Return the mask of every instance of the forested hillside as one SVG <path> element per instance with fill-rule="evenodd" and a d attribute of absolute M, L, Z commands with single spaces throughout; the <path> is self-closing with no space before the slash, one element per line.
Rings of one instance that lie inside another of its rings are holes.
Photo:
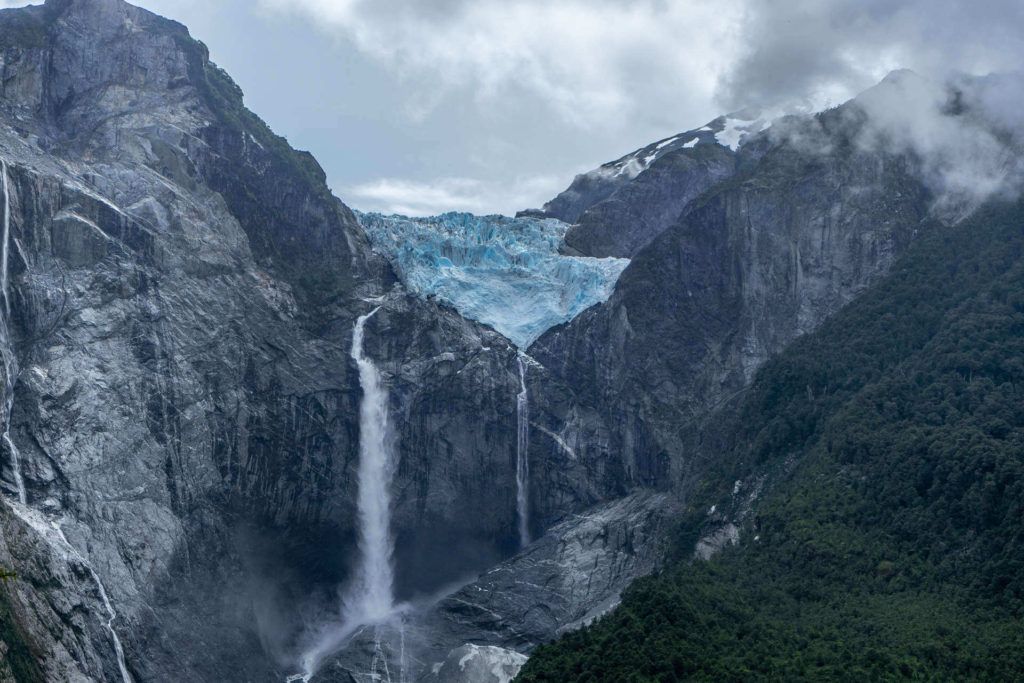
<path fill-rule="evenodd" d="M 634 584 L 618 609 L 592 626 L 537 650 L 517 681 L 817 680 L 1018 680 L 1024 677 L 1024 417 L 1024 208 L 1018 203 L 989 206 L 958 226 L 929 228 L 883 281 L 761 370 L 751 388 L 706 427 L 699 458 L 713 464 L 677 534 L 677 560 L 662 573 Z M 742 520 L 739 543 L 705 563 L 688 559 L 711 505 L 728 505 L 736 482 L 764 482 L 763 492 Z"/>

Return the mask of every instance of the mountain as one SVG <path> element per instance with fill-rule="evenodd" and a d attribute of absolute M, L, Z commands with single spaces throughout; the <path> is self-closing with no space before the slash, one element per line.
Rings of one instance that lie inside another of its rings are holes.
<path fill-rule="evenodd" d="M 759 371 L 749 390 L 706 422 L 695 458 L 706 464 L 704 486 L 691 500 L 675 539 L 678 560 L 669 569 L 630 588 L 617 612 L 536 652 L 517 681 L 786 679 L 791 680 L 1019 680 L 1024 600 L 1024 537 L 1020 524 L 1024 483 L 1021 343 L 1024 324 L 1024 204 L 997 202 L 960 225 L 934 229 L 912 245 L 887 276 L 815 332 L 800 339 Z M 688 562 L 698 537 L 720 536 L 723 528 L 733 544 L 709 562 Z"/>
<path fill-rule="evenodd" d="M 858 378 L 882 361 L 909 373 L 926 355 L 841 352 L 812 346 L 837 321 L 902 277 L 945 294 L 915 311 L 905 295 L 901 310 L 931 331 L 958 291 L 981 308 L 983 273 L 1011 272 L 1012 241 L 970 241 L 971 230 L 1012 225 L 1015 215 L 978 212 L 1017 182 L 1020 139 L 992 109 L 1005 80 L 966 79 L 936 88 L 909 74 L 896 74 L 857 100 L 816 115 L 773 120 L 745 111 L 648 146 L 586 175 L 542 211 L 514 218 L 455 215 L 416 220 L 356 214 L 328 191 L 322 169 L 245 108 L 242 93 L 183 26 L 118 0 L 48 0 L 44 5 L 0 11 L 0 187 L 4 204 L 4 249 L 0 251 L 0 348 L 4 399 L 0 416 L 0 680 L 352 681 L 387 672 L 396 679 L 468 683 L 485 674 L 506 682 L 536 648 L 609 613 L 579 644 L 628 617 L 638 595 L 675 607 L 664 582 L 690 576 L 691 553 L 733 562 L 728 584 L 701 584 L 749 604 L 753 568 L 785 578 L 777 556 L 745 560 L 761 518 L 793 525 L 792 501 L 825 511 L 835 500 L 785 494 L 803 462 L 833 475 L 852 466 L 816 446 L 818 422 L 847 409 L 833 393 L 881 380 Z M 1000 473 L 993 492 L 980 489 L 998 536 L 959 520 L 952 535 L 1000 566 L 979 576 L 996 586 L 1014 586 L 1015 556 L 992 539 L 1016 537 L 1003 512 Z M 523 675 L 535 679 L 583 657 L 560 644 L 542 653 Z M 874 312 L 845 325 L 870 344 L 888 345 L 886 314 Z M 792 358 L 823 363 L 796 383 L 764 384 Z M 905 546 L 889 544 L 875 566 L 899 576 Z M 896 528 L 873 507 L 851 499 L 874 529 Z M 863 456 L 864 481 L 885 482 L 874 451 Z M 993 434 L 1013 435 L 1013 415 L 982 425 Z M 935 520 L 913 508 L 905 528 L 916 533 Z M 746 454 L 770 437 L 784 440 L 753 462 Z M 1008 279 L 986 296 L 1002 306 L 1013 293 Z M 989 476 L 983 462 L 961 476 L 968 486 Z M 987 361 L 968 359 L 960 374 L 984 376 Z M 660 613 L 645 606 L 632 617 L 638 624 Z M 632 668 L 649 639 L 621 659 Z M 935 458 L 933 481 L 953 456 Z M 905 268 L 929 255 L 932 270 Z M 993 449 L 992 468 L 1013 468 Z M 945 492 L 935 513 L 957 505 Z M 775 595 L 780 615 L 795 604 Z M 510 309 L 529 308 L 526 324 Z M 890 434 L 877 420 L 867 432 Z"/>
<path fill-rule="evenodd" d="M 670 486 L 684 477 L 693 429 L 711 408 L 747 387 L 756 369 L 800 335 L 808 333 L 884 274 L 927 222 L 930 194 L 909 157 L 860 147 L 849 142 L 861 125 L 847 107 L 814 117 L 781 124 L 739 148 L 737 165 L 744 170 L 691 201 L 672 224 L 631 260 L 609 301 L 546 333 L 531 346 L 530 354 L 591 402 L 610 426 L 626 480 L 632 485 Z M 804 142 L 812 133 L 820 138 L 812 148 Z"/>
<path fill-rule="evenodd" d="M 716 118 L 706 125 L 651 144 L 575 178 L 569 188 L 544 205 L 543 209 L 526 211 L 523 215 L 552 217 L 573 224 L 564 239 L 566 251 L 589 256 L 630 258 L 670 226 L 688 204 L 709 189 L 737 172 L 737 151 L 741 142 L 769 126 L 770 119 L 755 109 Z"/>
<path fill-rule="evenodd" d="M 622 415 L 623 459 L 660 451 L 661 460 L 632 460 L 639 482 L 674 490 L 687 509 L 677 516 L 662 571 L 630 588 L 619 608 L 593 625 L 536 651 L 520 677 L 523 681 L 949 678 L 1003 680 L 1018 679 L 1020 638 L 1019 419 L 1016 394 L 1021 254 L 1020 160 L 1022 132 L 1003 111 L 984 106 L 994 91 L 1020 92 L 1020 80 L 997 77 L 938 85 L 899 71 L 855 100 L 811 118 L 783 119 L 739 148 L 742 170 L 689 205 L 676 222 L 633 258 L 609 301 L 546 333 L 530 350 L 539 361 L 591 397 L 608 421 Z M 982 182 L 955 180 L 968 165 Z M 978 186 L 1002 187 L 984 198 Z"/>
<path fill-rule="evenodd" d="M 13 660 L 18 680 L 121 680 L 115 634 L 134 680 L 284 680 L 319 626 L 338 619 L 337 587 L 348 582 L 356 565 L 360 380 L 350 353 L 356 317 L 382 307 L 367 324 L 365 347 L 384 372 L 398 432 L 393 524 L 399 600 L 429 593 L 511 556 L 517 547 L 516 398 L 521 389 L 515 351 L 508 340 L 451 309 L 406 292 L 386 260 L 375 253 L 352 211 L 327 191 L 323 172 L 309 154 L 295 151 L 243 106 L 241 92 L 184 27 L 117 0 L 51 0 L 42 6 L 0 12 L 4 80 L 0 100 L 0 145 L 9 215 L 9 271 L 4 294 L 5 410 L 1 564 L 19 578 L 3 583 L 4 644 L 32 656 Z M 535 531 L 601 500 L 586 471 L 574 466 L 530 496 Z M 588 417 L 565 400 L 557 429 Z M 543 448 L 558 449 L 543 432 L 534 429 L 538 473 Z M 537 409 L 533 418 L 545 425 L 556 420 Z"/>

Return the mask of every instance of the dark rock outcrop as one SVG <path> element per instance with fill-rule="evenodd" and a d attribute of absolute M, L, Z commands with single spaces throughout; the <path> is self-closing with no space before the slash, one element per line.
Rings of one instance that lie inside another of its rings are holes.
<path fill-rule="evenodd" d="M 756 368 L 796 337 L 810 331 L 884 273 L 927 219 L 930 199 L 911 157 L 871 150 L 853 143 L 862 119 L 853 104 L 812 118 L 784 120 L 739 148 L 738 174 L 690 202 L 679 219 L 633 258 L 609 301 L 544 334 L 529 352 L 601 413 L 614 439 L 609 451 L 619 457 L 627 480 L 634 485 L 672 487 L 700 474 L 687 471 L 687 444 L 696 426 L 711 409 L 747 386 Z"/>

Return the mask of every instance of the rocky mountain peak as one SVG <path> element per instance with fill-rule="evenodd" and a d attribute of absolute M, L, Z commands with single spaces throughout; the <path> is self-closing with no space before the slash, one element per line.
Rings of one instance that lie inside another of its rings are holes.
<path fill-rule="evenodd" d="M 44 5 L 0 12 L 0 31 L 6 46 L 0 53 L 5 74 L 2 96 L 3 105 L 19 113 L 19 121 L 38 135 L 73 143 L 73 147 L 94 152 L 119 129 L 151 124 L 143 112 L 165 117 L 173 111 L 174 123 L 188 130 L 196 128 L 195 111 L 209 55 L 204 45 L 191 39 L 186 27 L 119 0 L 50 0 Z"/>

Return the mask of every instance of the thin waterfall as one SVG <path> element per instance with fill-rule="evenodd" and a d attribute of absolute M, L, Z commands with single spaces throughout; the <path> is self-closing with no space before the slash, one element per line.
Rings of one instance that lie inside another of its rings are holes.
<path fill-rule="evenodd" d="M 4 402 L 4 430 L 1 437 L 10 455 L 10 462 L 19 503 L 27 508 L 27 495 L 21 468 L 19 451 L 10 435 L 10 428 L 15 386 L 19 372 L 10 333 L 9 255 L 10 235 L 10 190 L 7 161 L 0 157 L 0 172 L 3 194 L 3 241 L 0 250 L 0 297 L 3 301 L 3 310 L 0 316 L 0 351 L 5 373 Z M 89 573 L 98 590 L 108 616 L 104 624 L 111 636 L 122 683 L 134 683 L 127 668 L 123 646 L 113 625 L 117 615 L 101 579 L 90 563 L 72 546 L 56 523 L 51 523 L 61 544 Z M 21 518 L 34 525 L 28 512 L 22 513 L 16 510 Z"/>
<path fill-rule="evenodd" d="M 128 671 L 122 644 L 118 635 L 113 627 L 113 623 L 118 616 L 108 596 L 105 586 L 97 573 L 89 562 L 68 541 L 60 527 L 54 524 L 59 537 L 75 558 L 86 568 L 98 589 L 101 599 L 108 614 L 108 618 L 105 622 L 105 626 L 112 638 L 122 683 L 134 683 Z"/>
<path fill-rule="evenodd" d="M 374 650 L 374 654 L 371 663 L 370 678 L 374 681 L 379 681 L 382 683 L 392 683 L 387 654 L 382 645 L 380 634 L 380 629 L 378 626 L 375 631 Z"/>
<path fill-rule="evenodd" d="M 37 532 L 46 543 L 59 552 L 74 560 L 86 569 L 97 588 L 101 599 L 109 617 L 103 622 L 112 639 L 122 683 L 134 683 L 126 664 L 123 646 L 113 626 L 117 616 L 102 580 L 92 566 L 78 550 L 68 541 L 61 527 L 56 521 L 48 520 L 37 511 L 25 505 L 17 504 L 5 498 L 4 502 L 13 513 L 26 524 Z"/>
<path fill-rule="evenodd" d="M 21 469 L 20 462 L 20 454 L 9 434 L 10 412 L 10 405 L 13 399 L 6 399 L 7 405 L 6 412 L 8 416 L 4 432 L 2 438 L 8 449 L 11 459 L 11 468 L 19 502 L 23 505 L 27 505 L 27 494 Z M 13 394 L 13 389 L 9 392 L 4 392 Z M 5 356 L 5 365 L 6 363 L 6 353 Z"/>
<path fill-rule="evenodd" d="M 10 318 L 10 305 L 8 285 L 9 277 L 8 262 L 9 264 L 10 218 L 9 183 L 6 160 L 0 159 L 0 171 L 2 171 L 2 185 L 4 196 L 3 223 L 3 243 L 0 252 L 0 290 L 3 300 L 5 317 Z"/>
<path fill-rule="evenodd" d="M 346 608 L 350 619 L 364 623 L 380 623 L 393 613 L 393 570 L 392 565 L 393 543 L 390 531 L 390 488 L 394 468 L 387 441 L 388 433 L 387 390 L 375 365 L 364 353 L 363 345 L 365 324 L 381 307 L 377 307 L 367 314 L 358 318 L 354 329 L 351 356 L 357 365 L 363 395 L 360 407 L 360 455 L 358 475 L 359 484 L 357 501 L 360 530 L 359 544 L 361 559 Z"/>
<path fill-rule="evenodd" d="M 20 454 L 10 435 L 10 428 L 15 386 L 18 374 L 18 365 L 14 354 L 9 325 L 10 315 L 8 261 L 9 257 L 10 225 L 10 205 L 9 184 L 6 160 L 0 158 L 0 172 L 4 197 L 3 206 L 3 243 L 0 249 L 0 296 L 3 300 L 4 307 L 0 320 L 0 351 L 5 372 L 4 399 L 4 428 L 2 439 L 10 455 L 10 464 L 19 502 L 23 505 L 27 504 L 27 496 L 20 464 Z"/>
<path fill-rule="evenodd" d="M 529 526 L 529 502 L 528 498 L 529 476 L 528 448 L 529 442 L 529 414 L 528 393 L 525 379 L 526 375 L 526 364 L 521 353 L 516 356 L 521 388 L 517 396 L 517 464 L 516 473 L 517 495 L 517 512 L 520 547 L 524 547 L 530 543 Z"/>
<path fill-rule="evenodd" d="M 399 660 L 400 672 L 399 683 L 407 683 L 407 665 L 405 641 L 405 620 L 403 619 L 400 623 L 400 653 Z"/>

